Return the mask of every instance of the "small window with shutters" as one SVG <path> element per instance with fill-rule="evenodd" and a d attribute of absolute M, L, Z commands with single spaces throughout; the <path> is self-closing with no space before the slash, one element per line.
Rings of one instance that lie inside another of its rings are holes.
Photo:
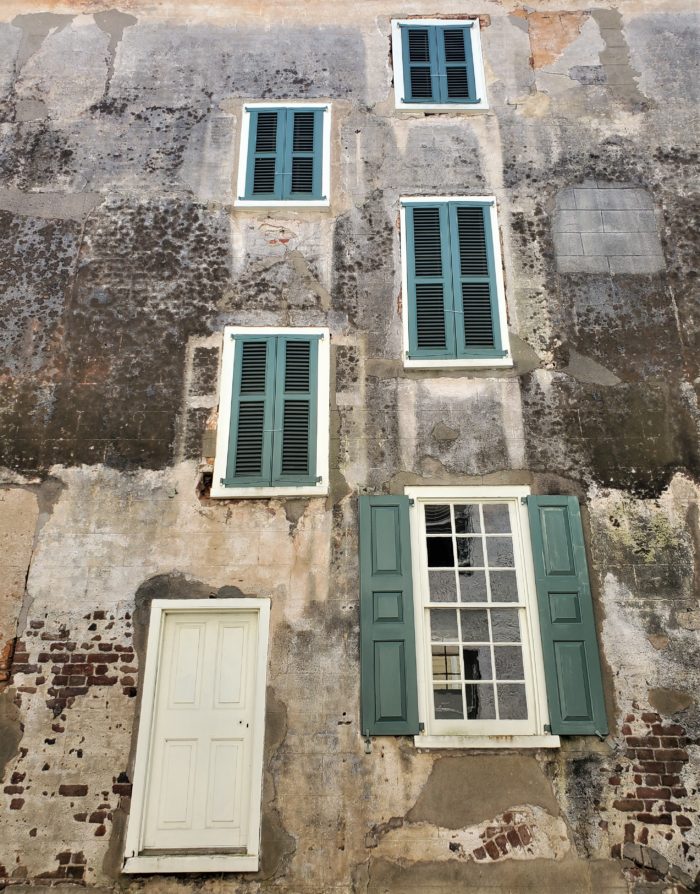
<path fill-rule="evenodd" d="M 392 21 L 392 47 L 396 108 L 411 111 L 428 111 L 482 110 L 488 108 L 481 51 L 479 20 L 410 19 Z"/>
<path fill-rule="evenodd" d="M 279 105 L 261 105 L 245 105 L 242 129 L 237 200 L 238 206 L 328 206 L 330 185 L 330 106 L 317 104 Z"/>
<path fill-rule="evenodd" d="M 224 332 L 217 445 L 211 496 L 216 497 L 246 497 L 324 495 L 328 489 L 329 363 L 329 333 L 327 329 L 249 328 L 227 327 Z"/>
<path fill-rule="evenodd" d="M 429 198 L 401 199 L 404 315 L 405 365 L 417 367 L 463 366 L 468 367 L 511 366 L 502 268 L 494 199 L 490 197 L 469 198 Z"/>

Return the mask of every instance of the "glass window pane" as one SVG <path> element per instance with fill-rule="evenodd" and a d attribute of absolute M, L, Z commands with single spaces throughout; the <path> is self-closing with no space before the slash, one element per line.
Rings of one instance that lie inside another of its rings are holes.
<path fill-rule="evenodd" d="M 461 679 L 461 672 L 458 646 L 434 646 L 432 648 L 432 670 L 433 680 L 440 680 L 444 681 Z"/>
<path fill-rule="evenodd" d="M 493 537 L 487 539 L 487 545 L 488 563 L 490 567 L 514 567 L 513 543 L 511 537 Z"/>
<path fill-rule="evenodd" d="M 518 614 L 518 610 L 510 609 L 493 609 L 491 612 L 491 621 L 493 642 L 520 642 L 520 628 Z"/>
<path fill-rule="evenodd" d="M 522 650 L 520 646 L 498 646 L 494 648 L 494 656 L 497 679 L 516 680 L 524 680 L 524 668 L 523 663 Z"/>
<path fill-rule="evenodd" d="M 492 674 L 491 651 L 490 646 L 483 646 L 479 647 L 464 647 L 462 650 L 464 669 L 464 678 L 468 680 L 492 680 Z"/>
<path fill-rule="evenodd" d="M 496 717 L 494 692 L 492 684 L 467 684 L 465 688 L 467 711 L 467 717 L 470 719 L 477 719 L 490 720 Z"/>
<path fill-rule="evenodd" d="M 485 531 L 488 533 L 508 533 L 511 531 L 509 507 L 507 504 L 484 504 L 483 509 Z"/>
<path fill-rule="evenodd" d="M 458 572 L 461 597 L 461 602 L 487 602 L 486 571 L 461 571 Z"/>
<path fill-rule="evenodd" d="M 487 609 L 480 609 L 466 610 L 460 610 L 462 630 L 462 642 L 489 642 L 489 635 L 487 615 Z"/>
<path fill-rule="evenodd" d="M 431 537 L 427 539 L 428 567 L 454 567 L 454 562 L 453 547 L 451 538 L 443 537 Z"/>
<path fill-rule="evenodd" d="M 457 614 L 456 610 L 442 610 L 430 609 L 431 640 L 435 642 L 454 641 L 458 641 Z"/>
<path fill-rule="evenodd" d="M 425 511 L 426 529 L 428 533 L 451 533 L 451 517 L 449 505 L 425 505 Z"/>
<path fill-rule="evenodd" d="M 430 571 L 429 576 L 430 601 L 435 602 L 458 602 L 457 595 L 455 576 L 453 571 Z"/>
<path fill-rule="evenodd" d="M 458 564 L 461 567 L 483 567 L 484 563 L 483 546 L 481 537 L 458 537 L 456 541 L 457 546 Z"/>
<path fill-rule="evenodd" d="M 481 533 L 481 528 L 478 505 L 455 505 L 454 509 L 455 513 L 455 529 L 457 533 Z"/>
<path fill-rule="evenodd" d="M 434 689 L 434 704 L 435 718 L 439 720 L 463 719 L 463 713 L 461 684 L 448 684 L 448 687 Z"/>
<path fill-rule="evenodd" d="M 527 706 L 525 688 L 524 684 L 502 684 L 497 687 L 498 692 L 499 712 L 500 718 L 504 720 L 516 720 L 527 719 Z"/>
<path fill-rule="evenodd" d="M 518 594 L 516 574 L 515 571 L 509 571 L 493 571 L 490 573 L 491 595 L 492 602 L 513 602 L 518 601 Z"/>

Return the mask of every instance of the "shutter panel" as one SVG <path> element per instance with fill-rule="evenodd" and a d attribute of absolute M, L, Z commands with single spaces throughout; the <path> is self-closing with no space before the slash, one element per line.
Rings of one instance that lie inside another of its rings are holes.
<path fill-rule="evenodd" d="M 290 110 L 286 112 L 287 130 L 285 160 L 284 199 L 322 199 L 322 168 L 323 110 Z"/>
<path fill-rule="evenodd" d="M 236 336 L 228 457 L 225 486 L 262 486 L 270 484 L 272 459 L 272 433 L 274 417 L 274 396 L 276 353 L 276 343 L 274 338 L 257 336 L 243 337 Z"/>
<path fill-rule="evenodd" d="M 318 397 L 317 393 L 318 377 L 318 336 L 279 336 L 277 342 L 276 389 L 272 476 L 272 483 L 307 485 L 316 484 L 316 464 Z"/>
<path fill-rule="evenodd" d="M 599 654 L 579 505 L 576 497 L 558 496 L 527 497 L 531 533 L 551 730 L 555 734 L 606 734 L 608 730 L 605 709 Z"/>
<path fill-rule="evenodd" d="M 454 103 L 477 102 L 472 57 L 470 27 L 466 27 L 446 27 L 437 29 L 437 45 L 440 76 L 439 81 L 439 101 L 445 103 Z"/>
<path fill-rule="evenodd" d="M 409 354 L 411 358 L 434 358 L 455 357 L 455 341 L 452 308 L 453 304 L 452 293 L 448 208 L 445 203 L 433 205 L 422 205 L 406 206 L 409 334 Z"/>
<path fill-rule="evenodd" d="M 432 26 L 415 27 L 401 25 L 404 81 L 404 102 L 436 102 L 438 98 L 438 52 L 437 29 Z"/>
<path fill-rule="evenodd" d="M 504 356 L 501 342 L 497 292 L 489 205 L 482 205 L 450 203 L 450 224 L 455 305 L 456 353 L 458 357 L 487 357 Z"/>
<path fill-rule="evenodd" d="M 418 733 L 417 689 L 409 524 L 409 502 L 406 496 L 359 496 L 361 598 L 360 603 L 361 649 L 361 695 L 362 717 L 361 727 L 363 734 L 386 735 L 409 735 Z"/>
<path fill-rule="evenodd" d="M 281 199 L 283 188 L 283 168 L 286 116 L 285 110 L 265 110 L 259 109 L 250 111 L 250 127 L 246 184 L 246 198 Z"/>

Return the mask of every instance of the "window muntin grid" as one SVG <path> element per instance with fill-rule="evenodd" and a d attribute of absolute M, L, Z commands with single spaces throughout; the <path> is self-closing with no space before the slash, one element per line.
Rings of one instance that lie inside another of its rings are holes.
<path fill-rule="evenodd" d="M 526 604 L 516 564 L 517 536 L 513 502 L 466 500 L 424 503 L 425 543 L 428 589 L 424 599 L 431 657 L 432 718 L 438 721 L 457 721 L 467 726 L 476 721 L 527 722 L 531 715 L 528 704 L 526 677 L 527 644 L 523 642 Z"/>

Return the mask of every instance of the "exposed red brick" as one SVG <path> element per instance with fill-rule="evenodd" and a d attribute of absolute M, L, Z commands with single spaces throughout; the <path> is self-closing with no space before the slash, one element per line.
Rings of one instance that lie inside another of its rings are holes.
<path fill-rule="evenodd" d="M 676 825 L 680 828 L 691 828 L 693 824 L 691 820 L 687 817 L 678 813 L 675 818 Z"/>
<path fill-rule="evenodd" d="M 487 855 L 485 849 L 482 847 L 478 847 L 473 851 L 473 855 L 476 860 L 481 860 L 485 859 Z"/>
<path fill-rule="evenodd" d="M 60 865 L 69 864 L 71 857 L 71 851 L 65 851 L 57 854 L 57 858 Z"/>
<path fill-rule="evenodd" d="M 683 807 L 674 802 L 670 801 L 665 801 L 663 807 L 668 812 L 672 812 L 679 811 L 683 810 Z"/>
<path fill-rule="evenodd" d="M 528 827 L 524 825 L 520 825 L 517 830 L 519 837 L 522 842 L 525 847 L 530 843 L 532 839 L 530 831 Z"/>
<path fill-rule="evenodd" d="M 650 724 L 658 722 L 662 719 L 658 713 L 650 712 L 645 712 L 641 714 L 641 719 L 645 722 Z"/>
<path fill-rule="evenodd" d="M 613 858 L 620 859 L 621 857 L 621 844 L 617 843 L 612 845 L 611 850 L 611 855 Z"/>
<path fill-rule="evenodd" d="M 491 859 L 497 860 L 500 856 L 500 852 L 493 840 L 489 840 L 485 843 L 484 847 L 487 853 Z"/>
<path fill-rule="evenodd" d="M 88 822 L 91 823 L 101 824 L 104 820 L 106 815 L 105 811 L 95 811 L 90 814 Z"/>
<path fill-rule="evenodd" d="M 112 792 L 118 795 L 130 797 L 132 793 L 132 784 L 128 783 L 115 783 L 112 787 Z"/>
<path fill-rule="evenodd" d="M 644 777 L 644 784 L 647 786 L 661 786 L 661 777 L 657 774 L 651 774 Z"/>
<path fill-rule="evenodd" d="M 636 817 L 638 821 L 649 824 L 662 824 L 669 825 L 673 822 L 671 816 L 667 814 L 655 815 L 648 813 L 639 813 Z"/>
<path fill-rule="evenodd" d="M 621 777 L 619 776 L 613 776 L 608 779 L 608 783 L 611 785 L 616 786 L 620 785 L 621 781 Z"/>
<path fill-rule="evenodd" d="M 685 787 L 675 787 L 671 789 L 673 797 L 680 798 L 687 797 L 688 793 Z"/>
<path fill-rule="evenodd" d="M 23 806 L 26 801 L 22 798 L 13 798 L 10 803 L 10 810 L 20 810 Z"/>
<path fill-rule="evenodd" d="M 495 839 L 496 844 L 503 855 L 507 855 L 508 851 L 506 834 L 499 834 Z"/>
<path fill-rule="evenodd" d="M 85 866 L 68 866 L 66 872 L 68 878 L 79 879 L 83 879 L 85 871 Z"/>
<path fill-rule="evenodd" d="M 516 848 L 521 846 L 520 839 L 515 829 L 509 829 L 506 834 L 507 839 L 511 846 L 512 847 Z"/>
<path fill-rule="evenodd" d="M 105 835 L 106 833 L 106 827 L 103 825 L 99 825 L 95 831 L 95 837 L 101 837 Z"/>
<path fill-rule="evenodd" d="M 654 758 L 658 761 L 671 762 L 682 762 L 684 763 L 688 761 L 688 754 L 684 749 L 672 748 L 670 749 L 661 749 L 655 750 Z"/>
<path fill-rule="evenodd" d="M 61 784 L 59 787 L 59 794 L 68 797 L 82 797 L 88 794 L 88 786 L 83 784 Z"/>
<path fill-rule="evenodd" d="M 629 798 L 630 799 L 622 799 L 613 801 L 613 808 L 625 812 L 643 811 L 643 801 Z"/>
<path fill-rule="evenodd" d="M 654 753 L 653 749 L 649 748 L 638 748 L 634 749 L 636 757 L 638 761 L 650 761 L 654 759 Z"/>
<path fill-rule="evenodd" d="M 644 799 L 651 799 L 664 800 L 671 797 L 670 789 L 666 788 L 637 787 L 636 792 L 636 797 Z"/>
<path fill-rule="evenodd" d="M 3 790 L 5 794 L 22 794 L 24 790 L 24 786 L 13 785 L 5 786 Z"/>
<path fill-rule="evenodd" d="M 640 832 L 638 838 L 639 843 L 648 844 L 649 832 L 648 828 L 643 827 Z"/>
<path fill-rule="evenodd" d="M 80 822 L 85 822 L 87 818 L 87 814 L 86 812 L 82 812 L 73 815 L 74 820 Z"/>

